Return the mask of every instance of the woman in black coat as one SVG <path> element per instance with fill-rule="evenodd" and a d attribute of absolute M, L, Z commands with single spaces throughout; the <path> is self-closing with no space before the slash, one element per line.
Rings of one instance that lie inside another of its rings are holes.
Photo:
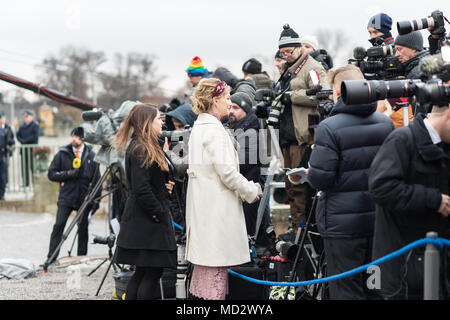
<path fill-rule="evenodd" d="M 158 137 L 162 130 L 162 122 L 158 109 L 154 106 L 142 104 L 133 107 L 116 136 L 118 150 L 124 150 L 129 140 L 125 158 L 125 169 L 129 190 L 129 194 L 120 223 L 120 232 L 118 236 L 116 251 L 114 259 L 116 263 L 134 265 L 136 270 L 127 287 L 126 294 L 126 300 L 143 299 L 154 299 L 158 297 L 159 287 L 158 283 L 164 268 L 176 268 L 176 243 L 168 205 L 169 194 L 172 190 L 173 182 L 169 181 L 169 164 L 159 143 Z"/>

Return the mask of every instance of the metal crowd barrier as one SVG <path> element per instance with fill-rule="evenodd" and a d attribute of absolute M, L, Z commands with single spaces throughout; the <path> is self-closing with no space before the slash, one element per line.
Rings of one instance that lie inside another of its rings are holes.
<path fill-rule="evenodd" d="M 10 150 L 6 159 L 8 168 L 7 173 L 7 184 L 5 198 L 9 200 L 28 198 L 34 194 L 35 184 L 35 178 L 43 174 L 47 174 L 48 167 L 55 154 L 61 146 L 59 145 L 36 145 L 32 144 L 26 145 L 17 144 Z"/>

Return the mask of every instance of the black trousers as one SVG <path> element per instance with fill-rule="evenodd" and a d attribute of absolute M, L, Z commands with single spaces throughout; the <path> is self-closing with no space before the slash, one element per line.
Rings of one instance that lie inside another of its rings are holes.
<path fill-rule="evenodd" d="M 159 279 L 161 278 L 164 269 L 159 267 L 141 267 L 137 266 L 136 269 L 127 286 L 126 293 L 126 300 L 153 300 L 159 298 L 159 289 L 160 291 Z"/>
<path fill-rule="evenodd" d="M 371 262 L 372 242 L 372 236 L 366 238 L 346 239 L 324 238 L 325 255 L 327 266 L 327 276 L 330 276 L 342 273 Z M 331 300 L 369 300 L 380 299 L 375 290 L 368 289 L 367 284 L 367 279 L 370 275 L 365 272 L 361 272 L 352 276 L 329 282 L 329 291 Z"/>
<path fill-rule="evenodd" d="M 49 250 L 47 258 L 51 257 L 61 241 L 67 221 L 72 211 L 77 209 L 70 207 L 58 205 L 58 210 L 56 216 L 56 220 L 51 234 L 50 241 Z M 87 254 L 88 238 L 88 210 L 86 210 L 83 217 L 78 224 L 78 238 L 77 255 L 82 256 Z M 50 263 L 56 260 L 56 258 L 59 254 L 59 250 L 54 259 Z"/>
<path fill-rule="evenodd" d="M 7 155 L 5 155 L 0 152 L 0 199 L 4 197 L 5 192 L 6 188 L 6 185 L 8 181 L 8 162 Z"/>

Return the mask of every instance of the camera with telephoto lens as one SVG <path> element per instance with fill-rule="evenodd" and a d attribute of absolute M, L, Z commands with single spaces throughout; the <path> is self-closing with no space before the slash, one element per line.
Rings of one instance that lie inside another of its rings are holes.
<path fill-rule="evenodd" d="M 425 83 L 418 79 L 412 80 L 394 80 L 390 81 L 374 80 L 346 80 L 342 82 L 341 89 L 342 98 L 345 104 L 361 104 L 373 102 L 390 98 L 411 97 L 415 96 L 415 101 L 421 105 L 430 105 L 445 106 L 449 104 L 450 100 L 450 86 L 442 83 L 442 80 L 435 76 Z"/>
<path fill-rule="evenodd" d="M 415 20 L 405 21 L 401 21 L 397 22 L 397 29 L 399 34 L 402 35 L 415 31 L 430 28 L 434 29 L 430 32 L 433 34 L 440 35 L 445 35 L 444 20 L 445 18 L 442 11 L 437 10 L 432 12 L 430 17 Z"/>
<path fill-rule="evenodd" d="M 101 244 L 108 245 L 108 247 L 112 248 L 114 245 L 116 238 L 117 237 L 113 234 L 109 234 L 111 235 L 104 237 L 96 235 L 94 235 L 93 242 L 95 244 Z"/>
<path fill-rule="evenodd" d="M 346 80 L 342 82 L 341 89 L 342 98 L 345 104 L 363 104 L 391 98 L 409 97 L 410 98 L 415 97 L 415 104 L 433 106 L 447 106 L 450 101 L 450 86 L 444 82 L 450 81 L 450 40 L 446 40 L 441 48 L 441 53 L 424 58 L 421 60 L 419 65 L 422 75 L 421 79 L 391 80 L 393 81 L 371 80 Z"/>
<path fill-rule="evenodd" d="M 186 125 L 183 130 L 166 130 L 162 131 L 162 133 L 160 137 L 163 139 L 168 138 L 168 141 L 173 145 L 175 145 L 181 142 L 182 142 L 187 145 L 192 128 L 188 125 Z"/>
<path fill-rule="evenodd" d="M 349 64 L 353 64 L 359 68 L 364 75 L 365 78 L 369 80 L 379 80 L 386 79 L 384 80 L 395 79 L 404 76 L 404 71 L 399 60 L 395 56 L 395 49 L 393 45 L 382 45 L 382 42 L 377 42 L 378 45 L 365 50 L 364 48 L 360 47 L 355 48 L 353 52 L 355 58 L 348 60 Z"/>

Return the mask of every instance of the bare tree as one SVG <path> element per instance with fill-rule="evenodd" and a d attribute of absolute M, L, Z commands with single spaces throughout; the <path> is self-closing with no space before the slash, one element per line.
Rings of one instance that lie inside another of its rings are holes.
<path fill-rule="evenodd" d="M 100 77 L 104 90 L 99 97 L 100 104 L 111 107 L 117 107 L 125 100 L 141 100 L 145 97 L 147 101 L 150 99 L 161 100 L 164 95 L 158 85 L 165 77 L 156 75 L 155 57 L 151 55 L 132 52 L 125 56 L 119 53 L 114 54 L 114 70 L 110 73 L 102 73 Z"/>
<path fill-rule="evenodd" d="M 326 50 L 332 57 L 335 62 L 335 65 L 346 63 L 346 59 L 348 59 L 348 36 L 342 30 L 338 29 L 318 29 L 315 33 L 319 43 L 320 48 Z"/>
<path fill-rule="evenodd" d="M 41 70 L 39 81 L 50 88 L 58 90 L 64 93 L 73 95 L 81 99 L 92 100 L 93 91 L 92 88 L 92 78 L 88 77 L 89 73 L 94 73 L 99 66 L 106 61 L 105 54 L 100 51 L 95 52 L 90 50 L 69 45 L 61 49 L 58 56 L 52 55 L 48 55 L 41 64 L 36 67 Z"/>

